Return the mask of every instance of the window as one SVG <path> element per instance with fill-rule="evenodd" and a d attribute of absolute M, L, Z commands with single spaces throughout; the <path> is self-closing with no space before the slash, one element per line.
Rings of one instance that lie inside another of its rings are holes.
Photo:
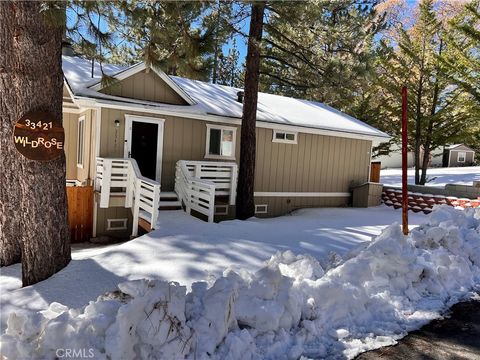
<path fill-rule="evenodd" d="M 284 143 L 297 144 L 297 133 L 293 132 L 289 132 L 277 130 L 273 130 L 273 137 L 272 142 Z"/>
<path fill-rule="evenodd" d="M 85 118 L 84 116 L 79 118 L 78 123 L 77 144 L 77 166 L 81 168 L 83 168 L 84 164 L 84 151 L 85 129 Z"/>
<path fill-rule="evenodd" d="M 207 124 L 206 151 L 205 158 L 231 159 L 235 159 L 235 150 L 236 128 L 232 127 L 219 126 Z"/>
<path fill-rule="evenodd" d="M 465 162 L 466 158 L 466 152 L 458 152 L 457 159 L 458 162 Z"/>
<path fill-rule="evenodd" d="M 266 214 L 268 211 L 268 205 L 266 204 L 262 204 L 260 205 L 255 205 L 255 214 Z"/>

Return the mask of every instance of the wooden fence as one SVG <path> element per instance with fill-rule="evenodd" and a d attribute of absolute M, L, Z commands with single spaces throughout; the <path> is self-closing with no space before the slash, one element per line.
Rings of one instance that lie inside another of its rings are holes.
<path fill-rule="evenodd" d="M 93 222 L 93 186 L 69 186 L 65 189 L 67 190 L 68 208 L 68 218 L 72 244 L 73 243 L 84 242 L 89 241 L 92 236 Z"/>

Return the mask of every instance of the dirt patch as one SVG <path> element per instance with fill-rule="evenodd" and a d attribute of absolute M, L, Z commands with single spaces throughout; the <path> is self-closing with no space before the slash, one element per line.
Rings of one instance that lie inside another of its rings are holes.
<path fill-rule="evenodd" d="M 370 360 L 385 359 L 402 360 L 406 359 L 413 360 L 450 360 L 457 359 L 480 360 L 480 301 L 471 301 L 457 304 L 451 308 L 445 319 L 441 320 L 436 320 L 423 327 L 419 330 L 410 333 L 396 345 L 382 348 L 359 355 L 356 360 Z"/>

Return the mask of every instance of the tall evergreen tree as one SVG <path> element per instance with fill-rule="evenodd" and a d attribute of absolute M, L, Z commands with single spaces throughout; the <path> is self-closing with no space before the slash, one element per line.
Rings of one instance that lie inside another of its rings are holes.
<path fill-rule="evenodd" d="M 0 51 L 3 55 L 0 60 L 0 143 L 2 158 L 0 164 L 0 260 L 1 266 L 22 260 L 22 280 L 25 287 L 47 278 L 67 265 L 70 260 L 70 245 L 67 218 L 65 158 L 64 154 L 54 160 L 43 162 L 30 160 L 23 156 L 16 150 L 13 140 L 13 127 L 18 120 L 28 113 L 34 111 L 50 112 L 55 127 L 62 127 L 62 96 L 63 80 L 61 64 L 61 50 L 64 27 L 49 22 L 45 19 L 50 10 L 63 13 L 63 25 L 65 9 L 58 9 L 55 4 L 44 4 L 40 2 L 13 1 L 0 3 Z"/>
<path fill-rule="evenodd" d="M 338 1 L 274 2 L 268 5 L 269 18 L 265 28 L 265 44 L 262 54 L 263 60 L 261 72 L 263 89 L 290 96 L 306 98 L 323 102 L 347 111 L 362 88 L 370 70 L 371 58 L 371 48 L 374 35 L 382 28 L 383 20 L 374 10 L 375 1 L 364 1 L 342 0 Z"/>
<path fill-rule="evenodd" d="M 443 63 L 443 69 L 449 78 L 456 84 L 472 94 L 480 105 L 480 81 L 478 80 L 480 75 L 480 1 L 476 0 L 466 4 L 464 11 L 451 20 L 449 30 L 445 35 L 445 41 L 447 45 L 447 50 L 443 55 L 441 59 Z"/>
<path fill-rule="evenodd" d="M 427 180 L 427 170 L 432 149 L 458 141 L 462 142 L 469 137 L 470 125 L 474 120 L 474 106 L 470 95 L 452 84 L 443 73 L 440 59 L 447 50 L 443 35 L 443 27 L 436 14 L 432 0 L 423 0 L 418 7 L 418 17 L 409 29 L 398 28 L 398 37 L 394 43 L 382 42 L 377 70 L 378 74 L 376 85 L 371 92 L 376 94 L 372 100 L 377 103 L 377 126 L 394 135 L 397 144 L 400 136 L 400 95 L 402 86 L 407 85 L 409 92 L 409 129 L 410 147 L 415 153 L 415 184 L 424 184 Z"/>
<path fill-rule="evenodd" d="M 260 61 L 260 51 L 263 29 L 263 21 L 265 9 L 265 2 L 252 2 L 251 9 L 250 24 L 246 65 L 244 94 L 243 111 L 241 131 L 240 163 L 237 190 L 236 213 L 236 218 L 244 220 L 254 215 L 254 191 L 255 169 L 256 143 L 256 119 L 259 83 Z"/>
<path fill-rule="evenodd" d="M 118 35 L 129 47 L 121 47 L 123 56 L 127 55 L 126 49 L 131 60 L 143 60 L 148 65 L 158 66 L 168 74 L 176 75 L 205 80 L 209 79 L 212 73 L 213 62 L 218 61 L 218 54 L 226 40 L 225 22 L 228 17 L 229 9 L 224 1 L 218 1 L 214 7 L 211 2 L 195 1 L 167 2 L 148 2 L 137 0 L 123 0 L 118 3 L 120 14 L 118 18 L 122 20 L 117 26 Z"/>
<path fill-rule="evenodd" d="M 219 57 L 219 65 L 217 69 L 217 74 L 216 78 L 218 83 L 224 85 L 235 87 L 243 87 L 243 80 L 242 76 L 244 75 L 240 64 L 239 53 L 236 43 L 236 39 L 233 39 L 231 46 L 228 50 L 228 52 L 226 55 L 222 54 Z"/>

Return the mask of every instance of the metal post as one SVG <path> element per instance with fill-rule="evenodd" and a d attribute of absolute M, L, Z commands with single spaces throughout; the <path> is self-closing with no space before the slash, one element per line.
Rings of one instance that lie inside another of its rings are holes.
<path fill-rule="evenodd" d="M 403 85 L 402 92 L 402 222 L 403 234 L 407 235 L 409 231 L 408 228 L 408 197 L 407 174 L 408 151 L 407 124 L 407 87 Z"/>

